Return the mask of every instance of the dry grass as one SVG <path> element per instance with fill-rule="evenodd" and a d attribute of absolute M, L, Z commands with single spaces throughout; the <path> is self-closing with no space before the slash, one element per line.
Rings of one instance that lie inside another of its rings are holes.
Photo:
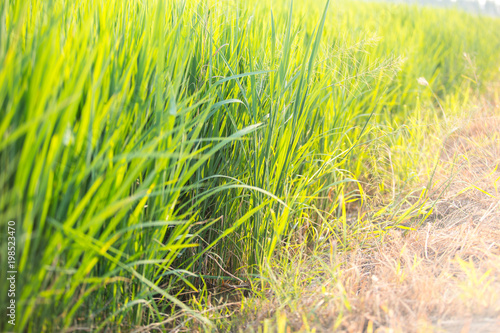
<path fill-rule="evenodd" d="M 242 331 L 391 332 L 498 332 L 500 328 L 500 110 L 497 98 L 488 98 L 479 110 L 473 110 L 475 117 L 464 117 L 453 125 L 456 129 L 443 141 L 434 187 L 447 186 L 436 201 L 433 211 L 425 223 L 414 231 L 392 229 L 382 239 L 377 238 L 350 251 L 334 255 L 335 243 L 327 255 L 304 254 L 299 248 L 292 252 L 288 261 L 270 265 L 267 271 L 269 283 L 261 298 L 246 299 L 242 316 L 244 324 L 237 324 Z"/>

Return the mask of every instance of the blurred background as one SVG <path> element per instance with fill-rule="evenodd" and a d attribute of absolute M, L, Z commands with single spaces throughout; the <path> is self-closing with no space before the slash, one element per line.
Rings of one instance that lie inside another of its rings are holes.
<path fill-rule="evenodd" d="M 465 11 L 469 13 L 487 15 L 493 16 L 497 17 L 500 16 L 500 0 L 434 0 L 387 0 L 387 2 L 399 3 L 416 4 L 425 6 L 446 7 L 454 7 Z"/>

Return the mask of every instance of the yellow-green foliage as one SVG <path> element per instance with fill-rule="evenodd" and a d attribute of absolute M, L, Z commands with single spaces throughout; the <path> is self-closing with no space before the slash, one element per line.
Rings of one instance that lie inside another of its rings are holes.
<path fill-rule="evenodd" d="M 71 326 L 124 329 L 166 320 L 184 306 L 177 293 L 203 287 L 203 278 L 224 274 L 219 267 L 241 276 L 255 271 L 262 259 L 271 255 L 298 229 L 321 212 L 328 216 L 344 207 L 345 185 L 367 172 L 363 142 L 371 138 L 372 129 L 404 123 L 420 103 L 436 103 L 433 93 L 440 99 L 455 98 L 471 84 L 477 86 L 498 74 L 500 47 L 500 21 L 467 15 L 463 13 L 384 4 L 335 2 L 325 11 L 326 1 L 297 1 L 292 5 L 286 1 L 211 1 L 97 0 L 7 1 L 1 1 L 0 62 L 0 224 L 5 231 L 9 220 L 17 221 L 17 324 L 13 328 L 1 320 L 0 329 L 24 331 L 58 331 Z M 3 235 L 0 280 L 5 281 L 6 239 Z M 417 77 L 425 77 L 432 88 L 417 85 Z M 2 304 L 7 300 L 6 288 L 0 288 Z M 348 247 L 345 231 L 339 238 Z"/>

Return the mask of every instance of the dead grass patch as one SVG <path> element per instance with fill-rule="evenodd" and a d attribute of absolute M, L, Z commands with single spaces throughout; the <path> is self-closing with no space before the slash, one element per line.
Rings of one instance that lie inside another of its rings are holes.
<path fill-rule="evenodd" d="M 476 116 L 462 119 L 444 142 L 433 186 L 448 185 L 436 200 L 432 213 L 424 225 L 410 232 L 394 228 L 384 235 L 347 252 L 335 254 L 335 244 L 321 253 L 304 254 L 295 250 L 286 262 L 274 263 L 267 268 L 269 279 L 260 298 L 247 299 L 238 326 L 242 331 L 391 332 L 497 332 L 500 328 L 500 120 L 497 106 L 489 102 Z"/>

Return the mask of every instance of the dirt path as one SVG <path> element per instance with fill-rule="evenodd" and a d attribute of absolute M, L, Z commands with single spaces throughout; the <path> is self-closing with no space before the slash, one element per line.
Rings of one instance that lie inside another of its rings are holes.
<path fill-rule="evenodd" d="M 434 179 L 434 188 L 444 185 L 446 189 L 437 197 L 433 212 L 423 225 L 410 233 L 396 228 L 389 232 L 383 242 L 377 241 L 337 256 L 334 260 L 318 256 L 301 255 L 288 260 L 297 266 L 296 273 L 288 274 L 290 267 L 272 267 L 269 279 L 275 281 L 265 299 L 249 304 L 257 310 L 244 315 L 243 331 L 259 331 L 260 324 L 271 318 L 268 331 L 339 332 L 500 332 L 500 109 L 497 104 L 495 112 L 461 121 L 457 129 L 445 140 Z"/>
<path fill-rule="evenodd" d="M 443 183 L 450 181 L 449 186 L 442 195 L 425 225 L 405 236 L 395 230 L 390 236 L 390 240 L 371 254 L 370 262 L 376 264 L 371 274 L 372 281 L 363 286 L 360 292 L 366 295 L 366 306 L 374 314 L 373 323 L 378 323 L 382 331 L 389 328 L 401 331 L 500 332 L 500 117 L 490 115 L 468 121 L 445 142 L 437 178 Z M 456 171 L 452 177 L 447 176 L 452 163 Z M 360 266 L 359 261 L 352 264 Z M 363 280 L 355 275 L 354 279 Z"/>
<path fill-rule="evenodd" d="M 500 332 L 500 326 L 500 178 L 500 116 L 490 115 L 470 121 L 446 141 L 441 158 L 444 162 L 454 163 L 458 167 L 456 176 L 452 179 L 450 186 L 437 206 L 433 215 L 436 221 L 429 220 L 427 238 L 427 252 L 432 254 L 430 259 L 434 264 L 434 272 L 443 277 L 442 284 L 443 297 L 439 301 L 449 301 L 448 309 L 441 309 L 435 313 L 433 322 L 439 327 L 450 332 Z"/>
<path fill-rule="evenodd" d="M 372 331 L 463 332 L 500 332 L 500 116 L 487 116 L 468 120 L 445 141 L 436 178 L 438 183 L 450 185 L 439 198 L 432 214 L 418 230 L 404 234 L 398 231 L 391 232 L 388 240 L 374 250 L 360 251 L 348 263 L 352 272 L 343 278 L 348 291 L 357 290 L 349 298 L 358 315 L 365 317 L 364 328 L 346 325 L 345 331 Z M 358 268 L 372 266 L 368 272 Z M 456 170 L 450 175 L 452 169 Z"/>

